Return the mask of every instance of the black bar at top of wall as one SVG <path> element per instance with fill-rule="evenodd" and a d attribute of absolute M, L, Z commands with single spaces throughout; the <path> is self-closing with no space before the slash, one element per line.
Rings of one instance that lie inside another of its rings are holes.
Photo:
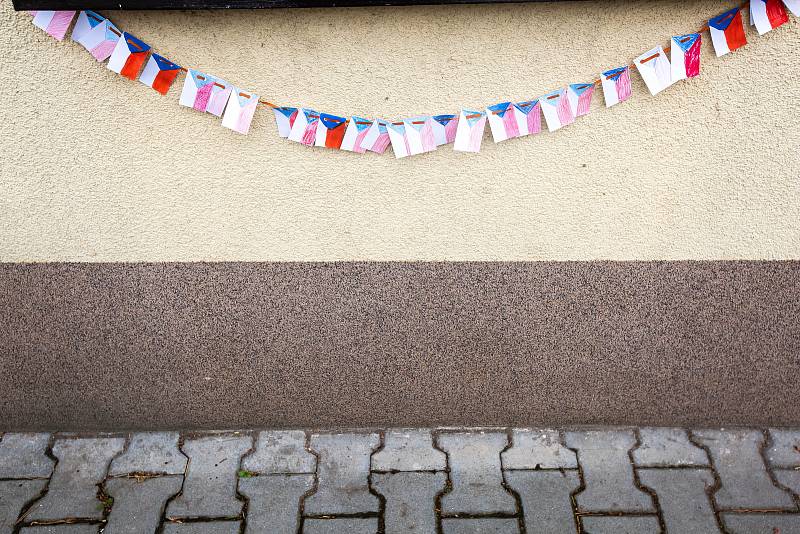
<path fill-rule="evenodd" d="M 187 10 L 210 9 L 253 9 L 276 8 L 310 8 L 361 7 L 458 4 L 513 3 L 570 1 L 568 0 L 12 0 L 15 10 L 79 10 L 83 9 L 122 10 Z"/>

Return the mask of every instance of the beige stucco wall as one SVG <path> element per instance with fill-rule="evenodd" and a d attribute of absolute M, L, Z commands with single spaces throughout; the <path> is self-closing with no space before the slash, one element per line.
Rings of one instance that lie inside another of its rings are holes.
<path fill-rule="evenodd" d="M 32 26 L 26 14 L 13 12 L 9 0 L 2 0 L 0 14 L 0 261 L 328 260 L 523 260 L 800 258 L 800 79 L 800 25 L 797 20 L 761 38 L 749 29 L 750 46 L 717 60 L 705 35 L 702 76 L 651 98 L 636 74 L 632 101 L 607 111 L 598 90 L 591 115 L 557 133 L 494 144 L 488 134 L 480 155 L 453 152 L 450 147 L 406 160 L 308 148 L 277 138 L 271 112 L 262 108 L 248 137 L 221 128 L 218 119 L 177 106 L 181 79 L 166 97 L 109 72 L 72 41 L 57 43 Z M 536 97 L 564 84 L 594 79 L 600 70 L 620 65 L 674 34 L 688 32 L 732 3 L 720 0 L 685 2 L 675 0 L 357 9 L 107 13 L 115 22 L 179 64 L 200 68 L 283 104 L 300 104 L 326 112 L 395 118 Z"/>

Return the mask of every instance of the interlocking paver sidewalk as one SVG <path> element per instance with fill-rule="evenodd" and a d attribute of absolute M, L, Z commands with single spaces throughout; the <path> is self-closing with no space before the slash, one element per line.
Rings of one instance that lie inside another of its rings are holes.
<path fill-rule="evenodd" d="M 5 433 L 0 440 L 0 533 L 25 534 L 240 534 L 511 534 L 543 532 L 577 534 L 800 534 L 800 432 L 792 429 L 737 429 L 613 428 L 591 429 L 382 429 L 354 432 L 282 430 L 227 432 L 161 432 L 89 436 Z"/>

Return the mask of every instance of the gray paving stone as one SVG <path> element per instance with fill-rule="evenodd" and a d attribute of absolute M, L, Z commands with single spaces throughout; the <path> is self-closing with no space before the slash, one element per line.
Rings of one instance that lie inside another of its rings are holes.
<path fill-rule="evenodd" d="M 446 482 L 446 474 L 442 472 L 399 472 L 387 474 L 373 474 L 372 483 L 373 488 L 385 497 L 385 534 L 404 534 L 408 533 L 431 534 L 436 534 L 435 498 L 438 493 L 444 490 Z"/>
<path fill-rule="evenodd" d="M 800 430 L 769 429 L 769 431 L 772 441 L 771 447 L 766 451 L 766 455 L 771 465 L 776 468 L 789 468 L 800 467 Z"/>
<path fill-rule="evenodd" d="M 575 452 L 562 445 L 559 432 L 555 430 L 520 429 L 512 432 L 512 447 L 502 454 L 503 469 L 554 469 L 558 468 L 573 469 L 578 467 Z"/>
<path fill-rule="evenodd" d="M 32 526 L 20 529 L 20 534 L 98 534 L 100 526 L 96 524 L 62 524 L 60 525 Z"/>
<path fill-rule="evenodd" d="M 237 499 L 236 491 L 240 458 L 252 447 L 252 440 L 249 436 L 233 435 L 215 435 L 184 440 L 183 451 L 190 459 L 187 469 L 182 493 L 168 504 L 167 517 L 171 518 L 190 517 L 236 517 L 242 512 L 243 502 Z"/>
<path fill-rule="evenodd" d="M 800 497 L 800 470 L 795 469 L 787 470 L 775 469 L 773 472 L 778 483 L 787 488 L 796 496 Z"/>
<path fill-rule="evenodd" d="M 641 467 L 693 466 L 704 467 L 709 466 L 709 460 L 704 450 L 691 443 L 685 430 L 678 428 L 640 428 L 641 445 L 633 451 L 634 465 Z"/>
<path fill-rule="evenodd" d="M 578 460 L 582 467 L 586 488 L 575 497 L 580 511 L 615 512 L 655 512 L 652 497 L 635 487 L 634 474 L 628 452 L 637 442 L 632 431 L 615 430 L 606 431 L 568 432 L 565 437 L 567 446 L 578 450 Z"/>
<path fill-rule="evenodd" d="M 53 469 L 54 461 L 45 454 L 51 434 L 41 433 L 4 433 L 0 442 L 0 478 L 34 478 L 38 477 L 45 478 L 49 477 Z"/>
<path fill-rule="evenodd" d="M 520 533 L 517 519 L 493 518 L 465 519 L 456 518 L 442 519 L 443 534 L 516 534 Z"/>
<path fill-rule="evenodd" d="M 316 492 L 305 499 L 305 514 L 310 515 L 319 515 L 376 512 L 380 509 L 379 498 L 369 492 L 368 479 L 370 471 L 370 454 L 379 446 L 380 438 L 378 434 L 313 434 L 310 441 L 311 449 L 318 454 L 318 484 Z"/>
<path fill-rule="evenodd" d="M 112 462 L 110 470 L 110 476 L 123 475 L 133 473 L 171 474 L 184 474 L 187 462 L 187 458 L 181 453 L 178 446 L 179 440 L 179 432 L 154 432 L 152 433 L 136 433 L 132 435 L 126 451 Z"/>
<path fill-rule="evenodd" d="M 180 491 L 182 482 L 182 476 L 163 476 L 141 480 L 133 478 L 115 478 L 107 480 L 104 486 L 106 493 L 114 499 L 104 534 L 149 534 L 156 532 L 165 505 L 168 499 Z"/>
<path fill-rule="evenodd" d="M 115 455 L 122 451 L 125 440 L 121 438 L 81 438 L 77 439 L 56 439 L 52 449 L 53 455 L 59 459 L 49 484 L 47 493 L 33 505 L 31 512 L 27 517 L 28 520 L 54 520 L 70 518 L 101 519 L 103 515 L 103 507 L 97 496 L 98 484 L 105 478 L 110 462 Z"/>
<path fill-rule="evenodd" d="M 375 534 L 378 530 L 378 518 L 340 518 L 338 519 L 307 519 L 304 524 L 303 534 Z"/>
<path fill-rule="evenodd" d="M 372 469 L 376 471 L 440 471 L 446 469 L 446 455 L 433 447 L 433 438 L 430 430 L 408 429 L 386 431 L 384 448 L 372 457 Z"/>
<path fill-rule="evenodd" d="M 639 469 L 638 473 L 640 481 L 643 485 L 653 490 L 657 494 L 664 521 L 668 532 L 700 534 L 718 534 L 719 530 L 712 506 L 707 492 L 715 483 L 713 473 L 708 469 Z"/>
<path fill-rule="evenodd" d="M 306 437 L 304 431 L 263 431 L 258 434 L 254 452 L 243 459 L 242 468 L 248 471 L 263 474 L 314 473 L 316 466 L 316 457 L 305 449 Z"/>
<path fill-rule="evenodd" d="M 240 478 L 239 483 L 239 492 L 249 500 L 245 534 L 259 534 L 268 532 L 272 534 L 295 534 L 300 516 L 300 503 L 303 495 L 313 487 L 314 479 L 313 474 L 299 474 L 295 475 L 265 475 L 249 478 Z"/>
<path fill-rule="evenodd" d="M 605 516 L 587 516 L 582 518 L 583 534 L 658 534 L 662 532 L 656 516 Z M 693 531 L 681 532 L 677 534 L 688 534 Z"/>
<path fill-rule="evenodd" d="M 790 493 L 777 488 L 768 475 L 764 461 L 760 453 L 760 448 L 764 441 L 764 436 L 760 431 L 752 430 L 720 431 L 715 429 L 694 432 L 696 441 L 707 447 L 714 462 L 714 466 L 722 485 L 713 496 L 719 509 L 728 510 L 746 509 L 767 510 L 794 509 L 795 505 Z"/>
<path fill-rule="evenodd" d="M 41 493 L 46 484 L 47 480 L 6 480 L 0 482 L 0 533 L 12 532 L 14 526 L 24 506 Z"/>
<path fill-rule="evenodd" d="M 580 481 L 579 472 L 572 470 L 541 470 L 537 471 L 523 470 L 506 471 L 505 475 L 508 485 L 518 493 L 521 498 L 527 532 L 558 533 L 573 532 L 576 527 L 570 494 L 580 487 Z"/>
<path fill-rule="evenodd" d="M 800 534 L 800 514 L 742 514 L 722 513 L 722 520 L 727 530 L 728 534 Z"/>
<path fill-rule="evenodd" d="M 438 436 L 439 447 L 447 453 L 450 467 L 451 491 L 441 498 L 442 513 L 447 514 L 467 513 L 474 514 L 503 513 L 517 513 L 516 499 L 502 487 L 502 476 L 500 454 L 507 445 L 507 437 L 504 433 L 494 432 L 464 432 L 460 433 L 443 433 Z"/>
<path fill-rule="evenodd" d="M 163 532 L 165 534 L 238 534 L 240 529 L 240 521 L 214 521 L 212 522 L 198 522 L 176 523 L 166 523 Z"/>

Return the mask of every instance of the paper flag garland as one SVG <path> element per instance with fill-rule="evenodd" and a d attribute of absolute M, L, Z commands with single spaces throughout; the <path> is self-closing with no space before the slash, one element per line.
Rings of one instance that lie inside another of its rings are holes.
<path fill-rule="evenodd" d="M 630 68 L 627 66 L 606 71 L 601 74 L 601 83 L 607 108 L 611 107 L 619 103 L 626 101 L 632 95 L 630 73 Z"/>
<path fill-rule="evenodd" d="M 33 24 L 44 31 L 49 35 L 59 41 L 63 40 L 70 25 L 77 11 L 34 11 L 30 12 L 33 16 Z"/>
<path fill-rule="evenodd" d="M 673 82 L 698 76 L 700 73 L 700 59 L 702 36 L 697 33 L 673 37 L 671 41 L 671 76 Z"/>
<path fill-rule="evenodd" d="M 747 43 L 741 11 L 737 8 L 735 8 L 709 20 L 708 24 L 710 33 L 717 57 L 723 56 L 743 46 Z"/>
<path fill-rule="evenodd" d="M 662 47 L 658 46 L 639 56 L 635 61 L 635 63 L 645 83 L 652 95 L 655 95 L 672 85 L 671 65 Z"/>
<path fill-rule="evenodd" d="M 158 54 L 151 54 L 150 46 L 127 32 L 121 32 L 108 19 L 90 9 L 79 12 L 71 38 L 83 46 L 99 61 L 108 60 L 107 68 L 131 80 L 138 80 L 165 96 L 181 70 L 187 73 L 179 99 L 180 105 L 222 117 L 222 126 L 243 134 L 248 133 L 257 105 L 261 103 L 273 109 L 279 137 L 308 145 L 340 149 L 357 153 L 369 151 L 382 154 L 391 143 L 397 158 L 429 152 L 444 144 L 453 143 L 456 151 L 479 152 L 487 120 L 496 143 L 518 137 L 540 133 L 542 114 L 551 133 L 589 113 L 595 88 L 602 85 L 607 108 L 625 101 L 631 97 L 630 66 L 606 70 L 597 81 L 575 84 L 547 94 L 540 99 L 514 103 L 508 101 L 488 106 L 485 111 L 462 109 L 460 113 L 416 117 L 395 122 L 317 113 L 312 109 L 281 106 L 259 100 L 257 95 L 237 88 L 223 80 L 194 69 L 185 69 Z M 710 19 L 707 26 L 695 33 L 671 37 L 669 58 L 662 47 L 658 46 L 639 56 L 634 62 L 651 94 L 656 95 L 677 81 L 699 76 L 702 32 L 708 29 L 718 58 L 747 44 L 742 9 L 749 6 L 751 23 L 761 35 L 785 24 L 789 17 L 787 9 L 796 15 L 800 14 L 800 0 L 752 0 L 741 8 L 735 8 Z M 76 11 L 30 11 L 35 25 L 57 39 L 63 39 L 75 15 Z"/>
<path fill-rule="evenodd" d="M 348 123 L 340 149 L 359 153 L 363 153 L 367 150 L 361 144 L 373 123 L 373 121 L 365 118 L 353 116 Z"/>
<path fill-rule="evenodd" d="M 542 109 L 549 131 L 554 132 L 565 126 L 573 123 L 575 118 L 570 106 L 566 89 L 561 89 L 556 91 L 549 93 L 540 99 Z"/>
<path fill-rule="evenodd" d="M 571 84 L 567 90 L 567 95 L 569 102 L 571 112 L 575 118 L 587 115 L 589 114 L 592 98 L 595 88 L 594 83 L 584 83 L 582 84 Z"/>
<path fill-rule="evenodd" d="M 247 134 L 259 100 L 258 96 L 254 94 L 246 92 L 240 89 L 233 87 L 225 111 L 221 125 L 242 134 Z"/>
<path fill-rule="evenodd" d="M 339 149 L 342 143 L 347 126 L 347 118 L 323 113 L 319 117 L 319 123 L 316 130 L 315 137 L 315 146 Z"/>
<path fill-rule="evenodd" d="M 109 20 L 94 12 L 86 10 L 80 13 L 72 33 L 72 39 L 80 44 L 98 61 L 104 61 L 110 57 L 123 33 L 115 27 Z"/>
<path fill-rule="evenodd" d="M 519 132 L 519 136 L 526 136 L 541 133 L 541 106 L 539 100 L 530 100 L 532 101 L 519 102 L 513 105 L 513 111 Z"/>
<path fill-rule="evenodd" d="M 388 121 L 382 120 L 375 120 L 369 128 L 362 141 L 361 147 L 372 152 L 379 154 L 383 154 L 390 144 L 390 139 L 388 131 Z"/>
<path fill-rule="evenodd" d="M 152 88 L 161 94 L 165 96 L 180 71 L 180 66 L 157 54 L 152 54 L 139 78 L 140 82 Z"/>
<path fill-rule="evenodd" d="M 132 80 L 136 80 L 139 71 L 147 58 L 150 46 L 130 34 L 123 32 L 123 36 L 117 43 L 107 65 L 108 69 Z"/>
<path fill-rule="evenodd" d="M 433 116 L 432 128 L 437 146 L 453 143 L 455 140 L 458 122 L 458 116 L 454 114 L 443 114 L 439 115 Z"/>
<path fill-rule="evenodd" d="M 481 111 L 464 109 L 460 112 L 454 145 L 454 150 L 468 152 L 479 152 L 487 119 L 486 113 Z"/>
<path fill-rule="evenodd" d="M 781 0 L 751 0 L 750 5 L 750 16 L 751 24 L 755 26 L 759 34 L 762 35 L 788 22 L 788 15 Z"/>

